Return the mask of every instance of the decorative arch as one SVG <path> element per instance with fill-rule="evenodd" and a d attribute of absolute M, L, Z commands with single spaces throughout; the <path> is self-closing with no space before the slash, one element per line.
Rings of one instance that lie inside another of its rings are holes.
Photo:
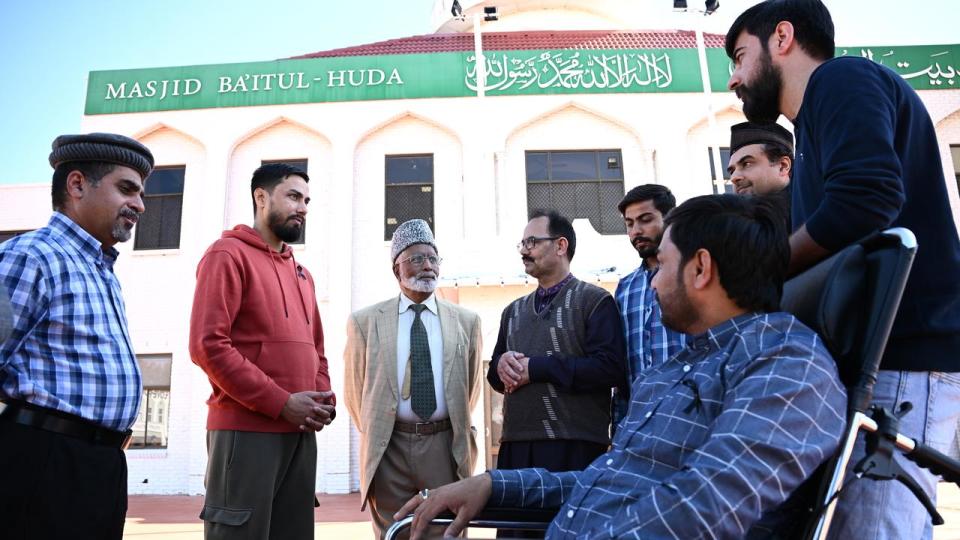
<path fill-rule="evenodd" d="M 642 139 L 638 132 L 630 125 L 619 119 L 598 111 L 574 101 L 569 101 L 559 106 L 536 115 L 519 124 L 506 135 L 505 140 L 505 147 L 517 135 L 540 123 L 548 120 L 557 115 L 572 111 L 588 115 L 604 122 L 610 123 L 620 128 L 631 135 L 639 147 L 643 149 L 643 144 Z"/>
<path fill-rule="evenodd" d="M 408 110 L 399 113 L 364 131 L 358 139 L 354 149 L 354 153 L 363 144 L 378 133 L 405 120 L 414 120 L 431 126 L 440 129 L 455 139 L 459 145 L 463 145 L 460 136 L 454 130 L 442 123 L 433 119 L 412 111 Z"/>
<path fill-rule="evenodd" d="M 157 135 L 165 131 L 169 131 L 177 136 L 186 140 L 206 151 L 206 145 L 197 138 L 190 134 L 165 122 L 157 122 L 148 127 L 133 133 L 132 138 L 142 142 L 149 138 Z"/>

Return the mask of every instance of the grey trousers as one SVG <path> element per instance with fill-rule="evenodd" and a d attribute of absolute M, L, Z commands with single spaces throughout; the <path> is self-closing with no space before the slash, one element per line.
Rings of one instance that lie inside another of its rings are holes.
<path fill-rule="evenodd" d="M 208 463 L 205 480 L 206 496 L 200 517 L 204 522 L 204 537 L 209 540 L 286 540 L 313 539 L 316 466 L 316 441 L 314 433 L 262 433 L 225 430 L 214 430 L 207 433 Z"/>

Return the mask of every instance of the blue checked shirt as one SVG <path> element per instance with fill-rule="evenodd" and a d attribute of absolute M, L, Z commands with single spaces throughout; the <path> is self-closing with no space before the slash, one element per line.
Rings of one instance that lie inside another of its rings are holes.
<path fill-rule="evenodd" d="M 55 212 L 46 227 L 14 238 L 0 245 L 0 281 L 9 293 L 13 314 L 13 332 L 0 349 L 0 399 L 13 398 L 80 416 L 112 429 L 124 430 L 131 426 L 137 415 L 142 388 L 140 370 L 128 335 L 126 314 L 119 283 L 112 269 L 118 252 L 112 248 L 106 254 L 98 241 L 67 217 Z"/>
<path fill-rule="evenodd" d="M 644 262 L 636 270 L 622 278 L 618 284 L 615 295 L 622 317 L 627 347 L 628 380 L 632 382 L 637 376 L 655 366 L 661 365 L 683 349 L 686 343 L 686 335 L 669 329 L 662 324 L 661 309 L 651 285 L 654 270 L 648 269 Z M 613 424 L 615 428 L 626 415 L 630 400 L 628 393 L 617 388 L 613 405 Z"/>
<path fill-rule="evenodd" d="M 764 513 L 775 509 L 837 448 L 845 423 L 846 394 L 839 382 L 833 360 L 816 335 L 789 314 L 750 314 L 733 318 L 691 339 L 679 355 L 633 382 L 631 406 L 609 452 L 599 457 L 585 471 L 552 473 L 542 469 L 493 470 L 490 505 L 535 508 L 562 507 L 548 530 L 547 538 L 614 538 L 727 539 L 742 538 Z"/>

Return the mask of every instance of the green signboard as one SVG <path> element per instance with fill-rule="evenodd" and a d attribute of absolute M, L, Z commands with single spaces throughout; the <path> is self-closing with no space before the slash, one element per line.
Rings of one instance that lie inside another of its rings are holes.
<path fill-rule="evenodd" d="M 422 54 L 342 57 L 282 60 L 266 62 L 90 72 L 85 111 L 87 115 L 322 102 L 474 96 L 481 91 L 475 56 L 471 51 Z M 669 92 L 698 92 L 703 91 L 697 49 L 616 50 L 535 50 L 485 51 L 484 58 L 486 76 L 481 89 L 487 96 L 555 94 Z M 837 55 L 860 55 L 884 64 L 900 74 L 916 89 L 960 89 L 960 45 L 873 47 L 838 48 Z M 724 92 L 732 65 L 722 49 L 706 50 L 712 91 Z"/>

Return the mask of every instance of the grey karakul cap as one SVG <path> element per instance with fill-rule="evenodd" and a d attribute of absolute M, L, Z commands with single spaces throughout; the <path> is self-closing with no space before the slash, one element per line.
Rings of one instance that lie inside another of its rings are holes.
<path fill-rule="evenodd" d="M 785 128 L 775 123 L 764 123 L 744 122 L 732 126 L 731 131 L 730 152 L 732 154 L 742 147 L 753 144 L 778 143 L 786 147 L 792 156 L 794 149 L 794 142 L 793 135 Z"/>
<path fill-rule="evenodd" d="M 154 157 L 148 148 L 136 140 L 122 135 L 109 133 L 92 133 L 79 135 L 60 135 L 52 142 L 52 151 L 49 156 L 49 163 L 55 169 L 62 163 L 86 161 L 111 163 L 129 167 L 139 172 L 142 179 L 146 178 L 153 169 Z"/>
<path fill-rule="evenodd" d="M 427 222 L 421 219 L 414 219 L 405 222 L 398 226 L 392 236 L 391 249 L 391 260 L 395 262 L 400 254 L 410 246 L 418 244 L 424 244 L 432 246 L 436 251 L 437 249 L 433 234 Z"/>

